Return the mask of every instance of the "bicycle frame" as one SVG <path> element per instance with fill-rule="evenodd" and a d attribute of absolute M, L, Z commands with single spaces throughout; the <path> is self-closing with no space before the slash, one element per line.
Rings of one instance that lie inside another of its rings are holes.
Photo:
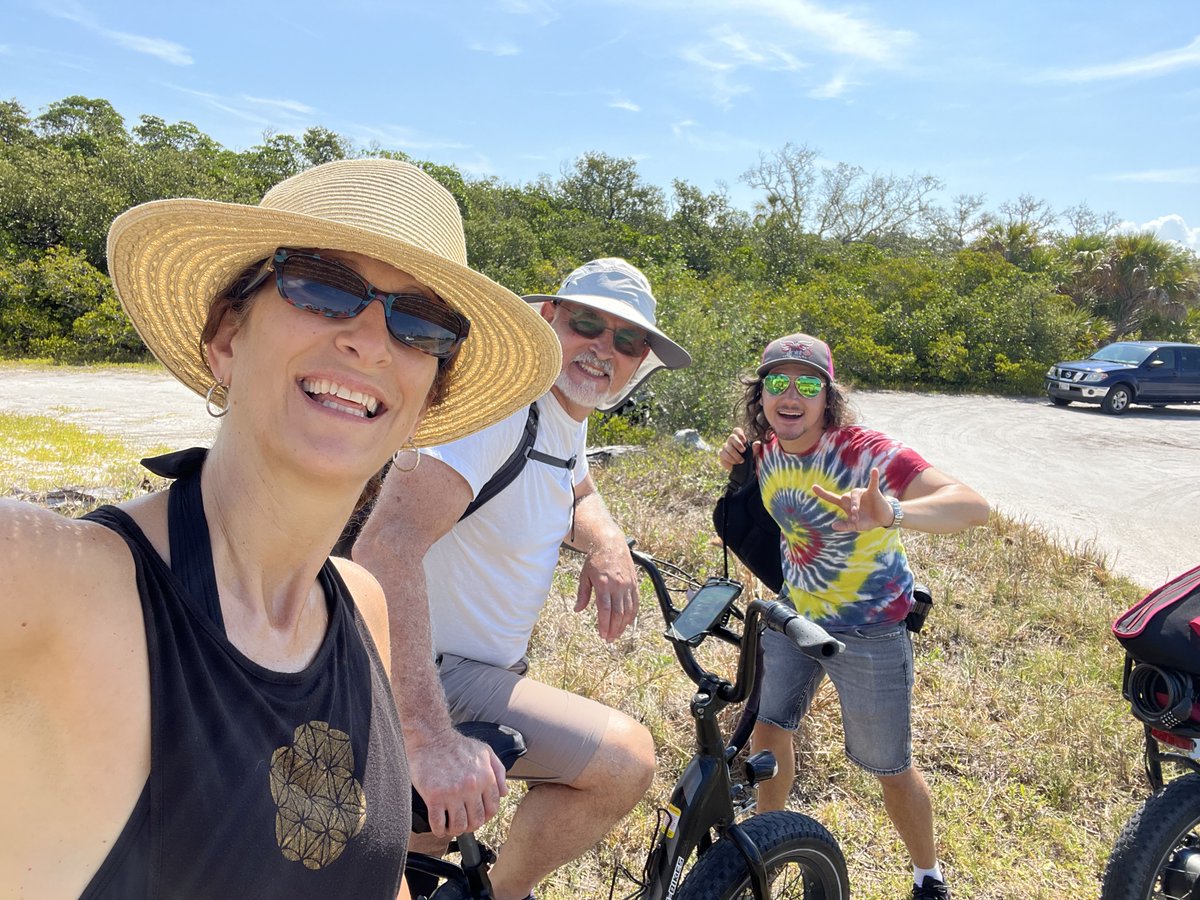
<path fill-rule="evenodd" d="M 782 605 L 756 599 L 747 604 L 745 613 L 731 612 L 745 621 L 741 635 L 717 623 L 704 633 L 741 648 L 734 683 L 705 669 L 698 662 L 689 643 L 669 638 L 680 666 L 697 687 L 689 706 L 696 728 L 696 752 L 673 787 L 665 812 L 665 825 L 661 818 L 643 870 L 644 878 L 626 900 L 672 900 L 680 888 L 685 864 L 698 852 L 703 853 L 720 840 L 729 840 L 745 858 L 755 900 L 770 900 L 766 866 L 758 848 L 736 820 L 738 813 L 753 805 L 748 790 L 735 799 L 740 784 L 750 786 L 775 772 L 774 757 L 765 752 L 745 761 L 744 779 L 735 779 L 730 765 L 750 739 L 758 707 L 758 676 L 761 660 L 761 631 L 768 625 L 778 628 L 799 617 Z M 469 833 L 457 839 L 462 865 L 419 854 L 410 853 L 408 869 L 465 886 L 465 896 L 485 900 L 493 896 L 486 872 L 495 856 Z M 632 559 L 650 578 L 665 624 L 669 627 L 682 611 L 674 606 L 658 560 L 631 548 Z M 717 717 L 727 706 L 745 703 L 740 720 L 729 740 L 725 739 Z M 672 576 L 697 583 L 679 570 L 664 563 Z M 615 874 L 609 900 L 617 889 Z"/>
<path fill-rule="evenodd" d="M 709 629 L 708 634 L 740 647 L 737 678 L 733 684 L 701 667 L 688 643 L 669 639 L 683 671 L 698 685 L 689 708 L 695 722 L 697 751 L 674 786 L 666 809 L 667 821 L 656 837 L 645 866 L 646 882 L 632 896 L 646 900 L 671 900 L 678 889 L 686 862 L 697 850 L 706 850 L 713 842 L 711 834 L 715 829 L 718 840 L 730 840 L 745 857 L 755 899 L 770 900 L 765 864 L 757 848 L 737 822 L 734 801 L 734 780 L 730 765 L 749 739 L 758 708 L 757 675 L 761 659 L 760 620 L 770 605 L 754 599 L 747 607 L 741 636 L 719 624 Z M 670 592 L 653 558 L 631 549 L 632 558 L 651 580 L 665 623 L 669 626 L 681 612 L 670 603 Z M 740 722 L 727 744 L 717 719 L 725 707 L 747 701 Z"/>
<path fill-rule="evenodd" d="M 1151 788 L 1151 792 L 1156 794 L 1164 788 L 1165 780 L 1162 769 L 1163 763 L 1171 763 L 1200 774 L 1200 739 L 1180 738 L 1153 728 L 1144 722 L 1146 744 L 1144 756 L 1145 772 Z M 1183 752 L 1169 752 L 1162 749 L 1161 744 L 1174 747 Z"/>

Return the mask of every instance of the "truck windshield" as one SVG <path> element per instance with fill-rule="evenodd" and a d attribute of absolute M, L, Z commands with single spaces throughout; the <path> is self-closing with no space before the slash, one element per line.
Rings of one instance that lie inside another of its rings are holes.
<path fill-rule="evenodd" d="M 1115 343 L 1100 349 L 1089 358 L 1090 360 L 1139 365 L 1157 348 L 1136 345 L 1129 343 Z"/>

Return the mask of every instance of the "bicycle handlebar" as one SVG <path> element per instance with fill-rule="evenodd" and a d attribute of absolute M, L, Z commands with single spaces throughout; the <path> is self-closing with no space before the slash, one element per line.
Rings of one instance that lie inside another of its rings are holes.
<path fill-rule="evenodd" d="M 720 625 L 710 628 L 709 634 L 740 647 L 738 671 L 735 683 L 724 682 L 718 690 L 725 701 L 736 703 L 745 699 L 752 685 L 759 638 L 759 618 L 763 619 L 767 626 L 786 634 L 801 651 L 815 658 L 826 658 L 844 650 L 844 644 L 832 637 L 820 626 L 801 616 L 785 604 L 778 601 L 753 600 L 747 605 L 743 634 L 739 635 Z M 645 571 L 653 586 L 665 624 L 669 627 L 681 611 L 671 602 L 670 591 L 655 559 L 649 555 L 633 549 L 631 542 L 630 551 L 634 562 Z M 691 680 L 698 685 L 714 677 L 699 664 L 690 646 L 686 642 L 671 640 L 672 645 L 680 665 Z"/>
<path fill-rule="evenodd" d="M 762 615 L 769 628 L 786 634 L 799 649 L 815 658 L 829 658 L 844 650 L 845 645 L 827 632 L 823 627 L 801 616 L 785 604 L 778 601 L 765 602 Z"/>

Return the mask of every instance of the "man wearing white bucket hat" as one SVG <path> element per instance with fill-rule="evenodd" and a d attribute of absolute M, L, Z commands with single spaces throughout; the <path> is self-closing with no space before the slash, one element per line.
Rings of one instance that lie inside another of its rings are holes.
<path fill-rule="evenodd" d="M 532 785 L 513 818 L 506 843 L 491 874 L 496 900 L 527 898 L 540 879 L 589 848 L 642 797 L 654 774 L 654 750 L 649 731 L 623 713 L 525 677 L 528 641 L 549 592 L 561 542 L 586 553 L 575 606 L 581 612 L 594 598 L 599 636 L 614 641 L 637 615 L 637 579 L 623 533 L 608 512 L 587 470 L 586 419 L 594 409 L 612 410 L 655 370 L 687 367 L 691 357 L 656 327 L 654 295 L 644 274 L 622 259 L 608 258 L 591 261 L 570 274 L 555 295 L 529 295 L 562 344 L 562 369 L 552 390 L 531 406 L 472 437 L 422 449 L 412 464 L 394 466 L 354 552 L 383 584 L 394 620 L 405 624 L 392 638 L 406 645 L 407 671 L 397 671 L 397 683 L 406 686 L 399 699 L 414 783 L 428 804 L 431 829 L 441 838 L 476 828 L 496 811 L 505 774 L 488 747 L 455 734 L 450 724 L 480 719 L 513 727 L 522 733 L 529 751 L 509 772 Z M 496 494 L 487 485 L 532 427 L 537 436 L 516 479 Z"/>

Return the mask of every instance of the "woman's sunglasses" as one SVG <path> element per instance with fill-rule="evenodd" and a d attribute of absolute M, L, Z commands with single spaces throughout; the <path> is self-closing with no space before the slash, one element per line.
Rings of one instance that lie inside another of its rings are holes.
<path fill-rule="evenodd" d="M 773 373 L 763 376 L 762 383 L 766 391 L 773 396 L 778 396 L 783 394 L 787 391 L 790 384 L 794 382 L 797 393 L 801 396 L 807 398 L 814 398 L 820 393 L 825 383 L 820 377 L 809 375 L 801 375 L 791 376 L 780 373 Z"/>
<path fill-rule="evenodd" d="M 560 300 L 554 303 L 568 313 L 568 324 L 572 331 L 582 337 L 590 339 L 596 338 L 606 331 L 613 331 L 612 341 L 614 350 L 629 357 L 640 358 L 648 343 L 646 331 L 635 327 L 616 327 L 608 326 L 604 319 L 585 307 L 564 305 Z"/>
<path fill-rule="evenodd" d="M 440 359 L 451 358 L 469 334 L 470 321 L 462 314 L 423 295 L 415 292 L 387 293 L 381 291 L 348 266 L 317 254 L 280 248 L 276 251 L 270 266 L 238 293 L 237 300 L 248 296 L 260 287 L 273 271 L 280 296 L 296 308 L 331 318 L 353 318 L 366 309 L 372 301 L 379 300 L 383 306 L 388 330 L 393 338 L 404 345 Z"/>

